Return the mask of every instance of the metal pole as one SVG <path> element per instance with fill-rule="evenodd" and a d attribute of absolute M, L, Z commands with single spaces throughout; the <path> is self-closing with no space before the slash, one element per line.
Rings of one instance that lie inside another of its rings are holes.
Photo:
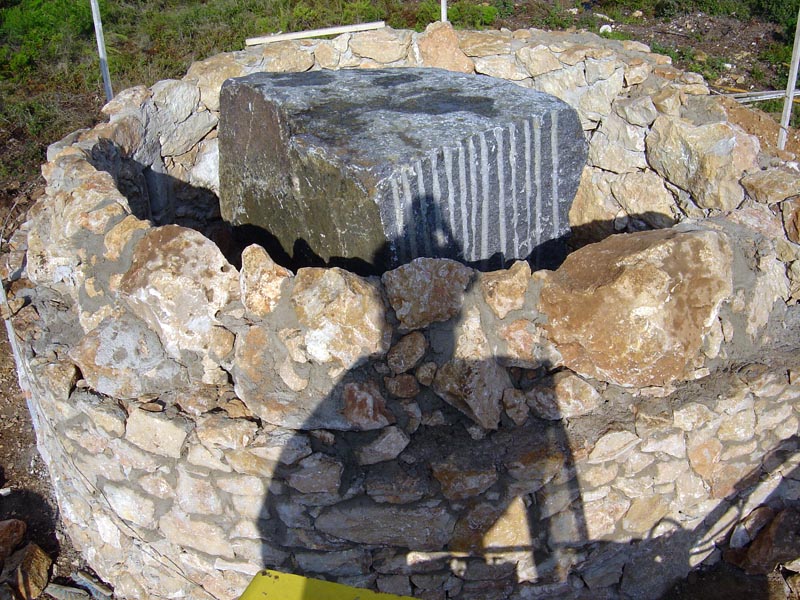
<path fill-rule="evenodd" d="M 778 148 L 784 151 L 787 138 L 788 128 L 792 110 L 798 71 L 798 64 L 800 61 L 799 43 L 800 35 L 800 10 L 799 10 L 793 46 L 792 60 L 787 85 L 778 139 Z"/>
<path fill-rule="evenodd" d="M 91 5 L 100 63 L 101 71 L 103 79 L 106 100 L 110 101 L 113 97 L 105 45 L 100 12 L 97 0 L 91 0 Z"/>
<path fill-rule="evenodd" d="M 447 22 L 447 0 L 440 0 L 441 10 L 441 21 L 443 22 Z"/>

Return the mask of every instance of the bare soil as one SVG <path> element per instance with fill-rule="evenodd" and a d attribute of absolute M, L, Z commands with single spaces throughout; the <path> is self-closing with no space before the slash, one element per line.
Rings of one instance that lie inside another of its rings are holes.
<path fill-rule="evenodd" d="M 49 476 L 36 447 L 36 442 L 25 400 L 18 386 L 13 359 L 4 332 L 0 345 L 0 488 L 10 488 L 10 494 L 0 497 L 0 519 L 19 518 L 28 523 L 28 539 L 40 545 L 54 559 L 53 580 L 68 583 L 68 574 L 86 565 L 63 532 Z M 681 68 L 688 69 L 710 63 L 720 76 L 708 81 L 720 91 L 774 89 L 778 71 L 786 66 L 771 64 L 762 57 L 765 50 L 780 40 L 781 33 L 776 26 L 756 20 L 742 22 L 730 17 L 716 17 L 695 13 L 666 22 L 660 19 L 628 16 L 621 22 L 609 22 L 613 31 L 627 33 L 633 39 L 674 49 L 686 49 L 674 63 Z M 693 574 L 673 590 L 668 597 L 674 599 L 779 600 L 797 597 L 789 589 L 780 573 L 774 573 L 766 578 L 747 577 L 739 570 L 722 563 L 712 570 Z M 38 176 L 28 181 L 0 181 L 0 235 L 4 242 L 24 219 L 25 212 L 43 192 L 44 181 Z M 22 153 L 26 144 L 37 144 L 36 140 L 24 139 L 19 132 L 7 132 L 0 130 L 3 153 Z M 86 124 L 99 121 L 97 97 L 86 97 L 82 121 Z M 515 18 L 503 20 L 499 25 L 513 29 L 531 26 L 522 10 Z M 531 3 L 531 11 L 541 9 Z"/>

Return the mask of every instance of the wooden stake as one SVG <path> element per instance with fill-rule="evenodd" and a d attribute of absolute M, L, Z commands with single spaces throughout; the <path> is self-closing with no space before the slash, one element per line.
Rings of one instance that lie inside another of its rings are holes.
<path fill-rule="evenodd" d="M 277 34 L 246 39 L 245 44 L 249 46 L 264 44 L 273 42 L 291 40 L 330 35 L 378 29 L 385 27 L 384 21 L 342 26 L 338 26 L 301 32 Z"/>

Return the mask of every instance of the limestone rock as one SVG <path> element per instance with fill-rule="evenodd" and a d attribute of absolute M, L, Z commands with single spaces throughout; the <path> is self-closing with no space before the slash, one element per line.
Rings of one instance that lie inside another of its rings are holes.
<path fill-rule="evenodd" d="M 130 413 L 127 420 L 125 438 L 140 448 L 158 455 L 175 458 L 180 458 L 184 442 L 191 427 L 190 423 L 173 415 L 166 415 L 162 413 L 154 413 L 135 408 Z"/>
<path fill-rule="evenodd" d="M 242 301 L 247 309 L 256 316 L 263 317 L 272 312 L 281 298 L 281 288 L 284 281 L 292 276 L 291 271 L 277 265 L 263 248 L 257 245 L 250 245 L 242 253 L 242 267 L 240 273 L 240 285 Z"/>
<path fill-rule="evenodd" d="M 23 600 L 33 600 L 41 595 L 48 584 L 49 576 L 49 570 L 53 560 L 37 545 L 31 542 L 8 558 L 0 575 L 0 580 L 10 585 L 19 598 Z"/>
<path fill-rule="evenodd" d="M 588 458 L 588 464 L 599 464 L 605 462 L 622 458 L 641 442 L 640 438 L 628 431 L 614 431 L 605 434 L 596 442 Z"/>
<path fill-rule="evenodd" d="M 123 519 L 145 528 L 151 529 L 155 528 L 155 505 L 152 500 L 137 492 L 131 489 L 118 485 L 107 484 L 104 488 L 103 492 L 114 512 Z"/>
<path fill-rule="evenodd" d="M 494 55 L 501 55 L 509 53 L 511 40 L 511 34 L 507 31 L 459 31 L 457 34 L 461 50 L 469 57 L 488 57 Z"/>
<path fill-rule="evenodd" d="M 215 556 L 219 556 L 230 559 L 235 557 L 231 544 L 227 535 L 219 526 L 198 519 L 194 519 L 180 510 L 175 506 L 171 511 L 163 515 L 159 520 L 159 527 L 168 541 L 174 544 L 194 549 Z"/>
<path fill-rule="evenodd" d="M 578 113 L 557 98 L 502 80 L 472 77 L 438 69 L 403 69 L 354 69 L 273 75 L 262 73 L 228 81 L 223 88 L 219 131 L 221 208 L 224 219 L 238 225 L 251 224 L 272 233 L 288 255 L 311 253 L 327 261 L 341 258 L 362 260 L 382 271 L 421 256 L 447 257 L 469 262 L 526 258 L 534 249 L 567 233 L 566 217 L 586 155 Z"/>
<path fill-rule="evenodd" d="M 429 491 L 428 480 L 404 471 L 398 462 L 392 462 L 387 464 L 382 464 L 368 471 L 365 486 L 367 495 L 377 503 L 404 504 L 409 504 L 423 498 Z"/>
<path fill-rule="evenodd" d="M 236 62 L 231 53 L 221 53 L 202 61 L 195 62 L 190 66 L 185 79 L 189 81 L 195 82 L 200 91 L 201 101 L 211 111 L 219 111 L 219 96 L 222 85 L 226 79 L 243 75 L 246 70 L 244 66 Z"/>
<path fill-rule="evenodd" d="M 291 301 L 299 321 L 308 328 L 305 334 L 305 342 L 307 353 L 315 362 L 324 363 L 334 360 L 348 370 L 372 355 L 383 355 L 388 349 L 391 331 L 385 319 L 385 308 L 380 292 L 374 283 L 337 268 L 331 269 L 305 268 L 298 271 L 291 297 Z"/>
<path fill-rule="evenodd" d="M 315 527 L 326 534 L 358 543 L 400 547 L 423 551 L 441 550 L 451 538 L 456 519 L 443 507 L 425 507 L 413 508 L 390 505 L 367 504 L 359 505 L 340 504 L 323 510 L 315 522 Z"/>
<path fill-rule="evenodd" d="M 571 255 L 557 272 L 544 274 L 539 309 L 548 317 L 547 332 L 569 368 L 582 375 L 625 386 L 662 386 L 674 381 L 689 379 L 702 362 L 701 351 L 704 339 L 716 320 L 720 305 L 732 293 L 732 252 L 725 236 L 716 232 L 700 230 L 663 230 L 610 237 L 599 244 L 585 247 Z"/>
<path fill-rule="evenodd" d="M 766 169 L 747 174 L 742 178 L 741 183 L 749 196 L 758 202 L 769 205 L 775 204 L 793 196 L 800 196 L 800 173 L 790 169 Z"/>
<path fill-rule="evenodd" d="M 242 419 L 232 419 L 219 414 L 213 414 L 199 418 L 195 430 L 201 443 L 211 449 L 239 449 L 245 447 L 254 439 L 257 429 L 256 423 Z"/>
<path fill-rule="evenodd" d="M 300 461 L 298 465 L 299 469 L 288 476 L 287 482 L 291 487 L 303 493 L 338 493 L 342 474 L 344 468 L 342 463 L 337 459 L 321 453 L 316 453 L 308 456 Z"/>
<path fill-rule="evenodd" d="M 4 562 L 14 551 L 23 540 L 27 527 L 24 521 L 17 519 L 7 519 L 0 522 L 0 564 Z"/>
<path fill-rule="evenodd" d="M 520 62 L 524 65 L 528 72 L 532 77 L 536 77 L 545 73 L 561 69 L 562 65 L 555 55 L 547 46 L 541 45 L 535 46 L 526 46 L 518 50 L 516 55 Z"/>
<path fill-rule="evenodd" d="M 496 468 L 488 461 L 483 461 L 484 464 L 476 464 L 474 457 L 452 455 L 445 460 L 431 465 L 434 478 L 438 481 L 442 489 L 442 493 L 448 500 L 457 501 L 480 495 L 493 485 L 498 479 Z"/>
<path fill-rule="evenodd" d="M 362 430 L 368 430 L 379 429 L 395 422 L 395 418 L 392 412 L 387 408 L 378 388 L 374 383 L 369 382 L 363 383 L 349 383 L 345 385 L 343 395 L 344 405 L 342 413 L 349 426 L 347 429 Z"/>
<path fill-rule="evenodd" d="M 402 430 L 395 426 L 391 426 L 384 429 L 376 440 L 360 448 L 357 452 L 358 462 L 362 465 L 371 465 L 395 459 L 410 443 L 410 437 Z"/>
<path fill-rule="evenodd" d="M 406 57 L 411 41 L 411 32 L 404 30 L 394 30 L 390 28 L 385 28 L 379 30 L 355 33 L 350 40 L 349 47 L 354 53 L 362 57 L 371 59 L 383 64 L 399 61 Z"/>
<path fill-rule="evenodd" d="M 510 311 L 521 309 L 524 303 L 526 293 L 530 279 L 531 272 L 529 264 L 523 261 L 518 261 L 507 270 L 483 274 L 479 276 L 481 290 L 485 301 L 499 319 L 504 319 Z"/>
<path fill-rule="evenodd" d="M 460 72 L 469 74 L 474 72 L 474 64 L 459 47 L 459 41 L 453 28 L 450 23 L 437 21 L 428 25 L 422 35 L 418 38 L 417 43 L 423 66 L 446 69 L 450 71 Z"/>
<path fill-rule="evenodd" d="M 648 166 L 647 160 L 645 156 L 645 129 L 631 124 L 614 113 L 604 119 L 592 138 L 589 148 L 588 159 L 589 164 L 616 173 L 624 173 L 635 172 Z"/>
<path fill-rule="evenodd" d="M 644 96 L 633 98 L 620 99 L 614 102 L 614 109 L 616 113 L 630 124 L 641 127 L 649 127 L 658 116 L 658 112 L 650 96 Z"/>
<path fill-rule="evenodd" d="M 184 367 L 167 356 L 158 336 L 145 326 L 143 322 L 127 312 L 115 318 L 111 317 L 104 320 L 84 337 L 77 346 L 70 350 L 69 356 L 79 367 L 84 378 L 92 388 L 103 394 L 118 398 L 134 398 L 147 394 L 164 392 L 188 385 L 188 377 Z"/>
<path fill-rule="evenodd" d="M 407 330 L 424 328 L 434 322 L 446 321 L 455 316 L 460 311 L 463 300 L 463 293 L 472 275 L 472 270 L 457 262 L 445 259 L 418 258 L 408 264 L 383 274 L 382 280 L 390 303 L 403 327 Z"/>
<path fill-rule="evenodd" d="M 131 310 L 157 332 L 170 356 L 180 361 L 182 351 L 194 351 L 204 355 L 214 354 L 221 332 L 216 315 L 228 302 L 239 297 L 238 273 L 228 262 L 214 243 L 198 232 L 173 225 L 149 229 L 135 247 L 131 268 L 123 276 L 120 286 L 120 293 Z"/>
<path fill-rule="evenodd" d="M 577 417 L 590 413 L 602 403 L 602 398 L 593 386 L 579 377 L 566 371 L 561 371 L 553 375 L 545 378 L 536 384 L 532 390 L 526 394 L 527 402 L 536 417 L 552 420 Z"/>
<path fill-rule="evenodd" d="M 599 241 L 617 232 L 615 225 L 615 220 L 624 213 L 619 203 L 611 192 L 610 183 L 615 180 L 616 176 L 596 167 L 586 166 L 583 172 L 580 184 L 571 208 L 569 217 L 573 238 L 576 244 L 582 244 Z"/>
<path fill-rule="evenodd" d="M 485 429 L 497 429 L 502 409 L 502 395 L 511 383 L 507 373 L 497 362 L 491 354 L 488 342 L 482 330 L 478 311 L 475 307 L 468 314 L 461 327 L 456 339 L 456 347 L 453 359 L 439 368 L 434 379 L 434 390 L 438 396 L 457 408 Z"/>
<path fill-rule="evenodd" d="M 648 162 L 664 178 L 690 192 L 698 205 L 702 208 L 726 210 L 737 208 L 744 198 L 744 191 L 739 183 L 745 171 L 757 169 L 758 140 L 738 128 L 727 123 L 713 123 L 697 126 L 677 117 L 661 116 L 654 123 L 646 141 Z"/>
<path fill-rule="evenodd" d="M 786 237 L 791 241 L 795 243 L 800 243 L 800 196 L 791 198 L 783 202 L 781 206 L 784 226 L 786 233 Z"/>
<path fill-rule="evenodd" d="M 402 337 L 389 351 L 387 355 L 387 363 L 389 367 L 394 374 L 399 374 L 404 373 L 414 368 L 424 355 L 427 349 L 427 340 L 421 332 L 415 331 Z"/>
<path fill-rule="evenodd" d="M 611 183 L 611 190 L 614 197 L 630 217 L 643 221 L 653 228 L 669 228 L 675 224 L 678 210 L 674 197 L 665 186 L 662 179 L 653 171 L 648 170 L 626 173 L 619 179 Z"/>
<path fill-rule="evenodd" d="M 528 72 L 517 63 L 514 55 L 506 55 L 502 56 L 493 56 L 479 57 L 474 59 L 475 69 L 476 73 L 483 74 L 488 76 L 511 81 L 520 81 L 528 78 Z"/>
<path fill-rule="evenodd" d="M 305 49 L 298 41 L 292 40 L 288 40 L 269 44 L 263 46 L 262 55 L 264 59 L 265 67 L 265 71 L 274 73 L 291 72 L 301 72 L 309 70 L 314 64 L 314 59 L 313 54 Z"/>

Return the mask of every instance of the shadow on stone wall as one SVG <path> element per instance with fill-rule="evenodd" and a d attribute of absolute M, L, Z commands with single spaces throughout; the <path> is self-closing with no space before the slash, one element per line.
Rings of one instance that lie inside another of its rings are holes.
<path fill-rule="evenodd" d="M 778 469 L 797 450 L 798 439 L 786 440 L 759 469 L 745 475 L 718 507 L 691 530 L 665 521 L 645 538 L 623 543 L 592 539 L 575 463 L 583 447 L 580 433 L 568 419 L 548 420 L 531 416 L 517 424 L 504 411 L 496 430 L 480 428 L 466 413 L 440 398 L 453 390 L 436 390 L 435 378 L 409 399 L 389 395 L 383 377 L 399 374 L 373 361 L 342 374 L 330 395 L 319 399 L 317 411 L 297 433 L 298 444 L 288 443 L 293 453 L 280 459 L 259 519 L 263 566 L 287 569 L 286 550 L 291 551 L 291 571 L 318 577 L 335 577 L 346 583 L 428 598 L 509 599 L 519 579 L 550 587 L 552 595 L 592 598 L 603 588 L 618 585 L 623 595 L 638 599 L 661 597 L 714 547 L 713 534 L 742 492 Z M 113 147 L 95 156 L 96 166 L 112 174 L 137 217 L 150 219 L 157 225 L 172 223 L 198 230 L 216 243 L 231 263 L 240 268 L 242 250 L 253 242 L 263 246 L 276 262 L 295 271 L 301 266 L 339 266 L 359 274 L 371 274 L 369 264 L 335 260 L 325 263 L 298 239 L 290 256 L 267 231 L 251 226 L 233 227 L 221 220 L 217 195 L 121 157 Z M 434 360 L 439 369 L 453 363 L 456 383 L 481 386 L 483 374 L 504 373 L 510 386 L 524 392 L 536 386 L 545 395 L 553 366 L 543 362 L 538 369 L 517 369 L 507 357 L 493 356 L 480 360 L 452 360 L 461 314 L 429 328 L 428 351 L 416 364 Z M 330 414 L 329 405 L 341 406 L 345 385 L 373 382 L 380 393 L 361 408 L 377 426 L 360 431 L 337 431 L 319 428 L 320 415 Z M 613 223 L 592 223 L 575 231 L 576 245 L 598 240 L 597 231 L 613 232 Z M 544 247 L 538 252 L 554 258 L 548 268 L 556 268 L 566 254 Z M 633 222 L 648 223 L 653 215 L 631 216 Z M 379 445 L 390 426 L 397 437 Z M 308 448 L 304 455 L 296 454 L 296 447 Z M 566 239 L 553 242 L 562 248 Z"/>

